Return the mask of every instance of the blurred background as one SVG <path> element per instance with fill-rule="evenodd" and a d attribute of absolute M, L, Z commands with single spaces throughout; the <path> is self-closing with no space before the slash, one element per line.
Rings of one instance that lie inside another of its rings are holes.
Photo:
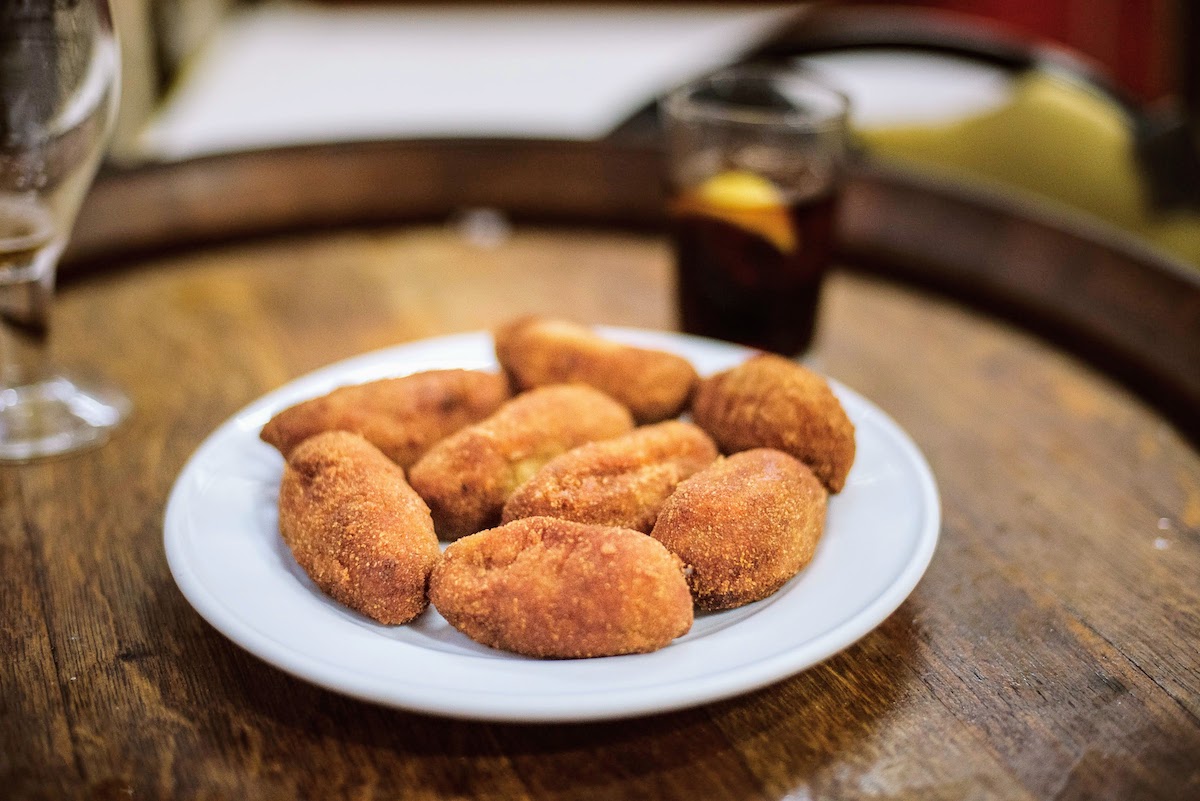
<path fill-rule="evenodd" d="M 536 137 L 578 139 L 653 135 L 654 118 L 647 104 L 672 85 L 733 61 L 763 60 L 796 62 L 822 73 L 852 96 L 857 137 L 868 157 L 1008 197 L 1154 250 L 1187 265 L 1200 265 L 1200 56 L 1199 15 L 1186 0 L 930 0 L 902 3 L 462 3 L 238 2 L 234 0 L 112 0 L 124 51 L 123 100 L 111 160 L 121 165 L 303 143 L 417 137 Z"/>

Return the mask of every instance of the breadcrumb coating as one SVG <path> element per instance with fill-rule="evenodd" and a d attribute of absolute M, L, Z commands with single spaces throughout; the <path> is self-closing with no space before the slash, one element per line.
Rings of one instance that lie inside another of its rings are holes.
<path fill-rule="evenodd" d="M 554 458 L 513 494 L 504 506 L 502 522 L 533 516 L 549 516 L 578 522 L 620 527 L 650 533 L 663 503 L 679 482 L 711 464 L 717 457 L 717 449 L 711 438 L 695 425 L 679 421 L 668 421 L 639 428 L 621 437 L 583 445 Z"/>
<path fill-rule="evenodd" d="M 584 443 L 620 436 L 631 430 L 634 424 L 628 409 L 603 393 L 583 385 L 556 385 L 530 390 L 508 401 L 486 420 L 463 429 L 435 445 L 412 468 L 408 477 L 413 487 L 429 505 L 440 538 L 452 540 L 498 524 L 503 506 L 512 493 L 551 459 Z"/>
<path fill-rule="evenodd" d="M 702 380 L 692 403 L 692 416 L 696 423 L 711 435 L 723 452 L 731 453 L 758 447 L 774 448 L 790 454 L 809 466 L 825 486 L 834 493 L 842 490 L 855 458 L 855 429 L 825 378 L 797 363 L 778 355 L 760 354 L 735 367 Z"/>
<path fill-rule="evenodd" d="M 426 590 L 429 574 L 441 555 L 428 508 L 407 483 L 401 469 L 361 436 L 346 432 L 327 432 L 313 436 L 293 449 L 284 470 L 279 498 L 279 525 L 281 534 L 297 562 L 324 593 L 343 604 L 384 624 L 402 624 L 418 616 L 427 606 Z"/>
<path fill-rule="evenodd" d="M 524 389 L 551 384 L 579 382 L 595 387 L 626 405 L 640 424 L 660 421 L 677 416 L 685 408 L 698 380 L 697 372 L 685 358 L 667 352 L 630 346 L 605 339 L 583 325 L 529 315 L 509 323 L 494 331 L 497 358 L 517 388 Z"/>
<path fill-rule="evenodd" d="M 457 369 L 423 371 L 410 375 L 339 388 L 324 396 L 305 401 L 280 412 L 263 427 L 260 438 L 277 448 L 286 458 L 295 446 L 317 433 L 334 430 L 348 431 L 360 434 L 403 468 L 408 469 L 435 443 L 465 426 L 480 421 L 494 412 L 511 394 L 506 377 L 497 373 Z"/>
<path fill-rule="evenodd" d="M 544 517 L 526 518 L 461 539 L 449 546 L 430 579 L 430 597 L 437 610 L 457 629 L 478 643 L 524 655 L 542 658 L 582 658 L 654 651 L 689 631 L 693 620 L 693 607 L 681 562 L 654 539 L 632 530 L 591 525 Z"/>
<path fill-rule="evenodd" d="M 692 569 L 687 579 L 697 606 L 706 610 L 729 609 L 771 596 L 810 562 L 823 530 L 827 503 L 827 492 L 809 468 L 785 453 L 771 449 L 752 449 L 726 457 L 681 483 L 663 507 L 651 535 Z"/>

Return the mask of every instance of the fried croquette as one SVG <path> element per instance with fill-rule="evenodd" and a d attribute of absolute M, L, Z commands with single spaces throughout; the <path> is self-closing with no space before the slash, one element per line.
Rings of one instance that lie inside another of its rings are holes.
<path fill-rule="evenodd" d="M 640 424 L 656 422 L 677 416 L 685 408 L 698 380 L 697 372 L 687 360 L 675 354 L 617 343 L 603 338 L 584 326 L 569 322 L 531 316 L 518 319 L 494 331 L 497 358 L 516 386 L 521 389 L 559 383 L 581 382 L 597 388 L 626 405 Z"/>
<path fill-rule="evenodd" d="M 697 607 L 707 610 L 728 609 L 769 597 L 810 562 L 823 529 L 828 492 L 807 466 L 785 453 L 771 449 L 753 449 L 725 457 L 681 483 L 663 506 L 651 535 L 690 567 L 688 582 Z"/>
<path fill-rule="evenodd" d="M 279 496 L 279 529 L 297 562 L 326 595 L 382 624 L 402 624 L 418 616 L 427 606 L 426 590 L 429 574 L 441 555 L 428 507 L 406 482 L 402 470 L 360 435 L 341 431 L 317 434 L 294 448 L 285 466 Z"/>
<path fill-rule="evenodd" d="M 449 546 L 430 579 L 430 598 L 436 609 L 458 630 L 478 643 L 538 658 L 581 658 L 647 652 L 659 649 L 691 629 L 693 608 L 681 561 L 654 539 L 632 530 L 584 524 L 546 517 L 526 518 L 461 539 Z"/>
<path fill-rule="evenodd" d="M 730 453 L 758 447 L 776 448 L 792 455 L 810 467 L 826 488 L 835 493 L 842 489 L 855 457 L 855 433 L 853 425 L 824 378 L 795 362 L 780 356 L 762 353 L 733 368 L 704 379 L 698 387 L 691 409 L 694 421 L 714 439 L 723 452 Z"/>
<path fill-rule="evenodd" d="M 311 436 L 324 431 L 341 430 L 360 434 L 403 468 L 408 469 L 435 443 L 465 426 L 480 421 L 494 412 L 511 394 L 507 380 L 503 375 L 472 370 L 449 369 L 428 371 L 339 388 L 326 395 L 297 404 L 277 414 L 261 429 L 261 439 L 276 447 L 286 458 L 294 447 Z"/>
<path fill-rule="evenodd" d="M 679 421 L 669 421 L 639 428 L 621 437 L 583 445 L 556 457 L 514 492 L 504 506 L 502 522 L 533 516 L 549 516 L 578 522 L 620 527 L 650 533 L 663 503 L 679 482 L 711 464 L 717 457 L 717 449 L 711 438 L 695 425 Z"/>
<path fill-rule="evenodd" d="M 561 385 L 535 389 L 511 399 L 486 420 L 463 429 L 435 445 L 412 468 L 408 477 L 413 487 L 429 505 L 439 537 L 452 540 L 496 525 L 508 496 L 551 459 L 568 450 L 588 442 L 620 436 L 633 429 L 633 421 L 627 408 L 599 391 L 583 385 Z"/>

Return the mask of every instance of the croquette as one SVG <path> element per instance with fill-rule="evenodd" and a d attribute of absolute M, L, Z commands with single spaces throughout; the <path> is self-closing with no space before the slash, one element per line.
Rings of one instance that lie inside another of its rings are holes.
<path fill-rule="evenodd" d="M 825 379 L 794 361 L 771 354 L 760 354 L 733 368 L 704 379 L 698 387 L 691 409 L 693 420 L 710 435 L 725 454 L 760 447 L 774 448 L 790 454 L 809 466 L 829 491 L 835 493 L 842 490 L 855 458 L 855 431 L 852 423 Z"/>
<path fill-rule="evenodd" d="M 413 466 L 408 476 L 412 485 L 430 507 L 439 537 L 451 540 L 497 525 L 504 505 L 512 493 L 552 458 L 584 443 L 620 436 L 633 428 L 630 411 L 608 396 L 585 385 L 560 385 L 534 389 L 512 398 L 486 420 L 465 428 L 436 444 Z"/>
<path fill-rule="evenodd" d="M 725 457 L 681 483 L 662 508 L 651 535 L 690 567 L 688 582 L 697 607 L 706 610 L 729 609 L 771 596 L 810 562 L 823 530 L 827 503 L 827 491 L 807 466 L 785 453 L 771 449 L 753 449 Z"/>
<path fill-rule="evenodd" d="M 583 325 L 529 315 L 509 323 L 494 331 L 496 356 L 516 387 L 524 389 L 551 384 L 579 382 L 592 386 L 615 398 L 629 408 L 640 425 L 676 417 L 685 408 L 698 380 L 697 372 L 685 358 L 667 352 L 636 347 L 607 340 Z"/>
<path fill-rule="evenodd" d="M 504 507 L 502 521 L 543 515 L 587 523 L 620 527 L 650 533 L 663 503 L 679 482 L 711 464 L 717 457 L 717 449 L 711 438 L 695 425 L 679 421 L 668 421 L 638 428 L 622 437 L 583 445 L 554 458 L 512 495 Z"/>
<path fill-rule="evenodd" d="M 693 621 L 693 607 L 681 562 L 657 541 L 633 530 L 584 524 L 546 517 L 525 518 L 462 539 L 450 545 L 430 578 L 430 600 L 448 622 L 471 639 L 492 647 L 538 658 L 582 658 L 655 651 L 688 631 Z"/>
<path fill-rule="evenodd" d="M 465 426 L 486 418 L 511 396 L 508 381 L 504 375 L 472 370 L 448 369 L 428 371 L 339 388 L 326 395 L 305 401 L 280 412 L 263 427 L 260 437 L 287 457 L 296 445 L 315 434 L 333 430 L 349 431 L 360 434 L 406 470 L 433 444 Z"/>
<path fill-rule="evenodd" d="M 322 591 L 335 600 L 383 624 L 402 624 L 418 616 L 427 606 L 426 587 L 431 570 L 441 554 L 428 507 L 405 481 L 403 470 L 362 437 L 352 433 L 336 431 L 315 435 L 293 449 L 285 466 L 279 496 L 279 529 L 297 562 Z"/>

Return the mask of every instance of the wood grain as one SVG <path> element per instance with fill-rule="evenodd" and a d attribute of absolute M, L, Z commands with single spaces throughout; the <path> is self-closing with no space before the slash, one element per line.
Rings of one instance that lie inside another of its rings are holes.
<path fill-rule="evenodd" d="M 1080 361 L 1005 323 L 876 277 L 839 272 L 828 286 L 818 353 L 824 369 L 877 402 L 914 436 L 938 475 L 944 506 L 942 539 L 929 571 L 911 597 L 881 627 L 821 666 L 741 698 L 641 720 L 558 726 L 493 725 L 441 719 L 374 707 L 299 682 L 244 653 L 205 624 L 173 586 L 161 548 L 162 512 L 171 484 L 191 452 L 213 428 L 253 398 L 311 369 L 366 350 L 432 335 L 484 328 L 523 311 L 563 314 L 585 321 L 671 329 L 669 250 L 656 235 L 520 225 L 493 247 L 480 247 L 450 224 L 327 232 L 239 242 L 125 262 L 123 268 L 80 276 L 60 295 L 54 342 L 61 362 L 100 369 L 132 393 L 136 414 L 111 444 L 75 458 L 0 469 L 4 667 L 0 667 L 0 780 L 11 798 L 139 798 L 692 799 L 1193 799 L 1200 789 L 1200 455 L 1146 403 Z"/>

